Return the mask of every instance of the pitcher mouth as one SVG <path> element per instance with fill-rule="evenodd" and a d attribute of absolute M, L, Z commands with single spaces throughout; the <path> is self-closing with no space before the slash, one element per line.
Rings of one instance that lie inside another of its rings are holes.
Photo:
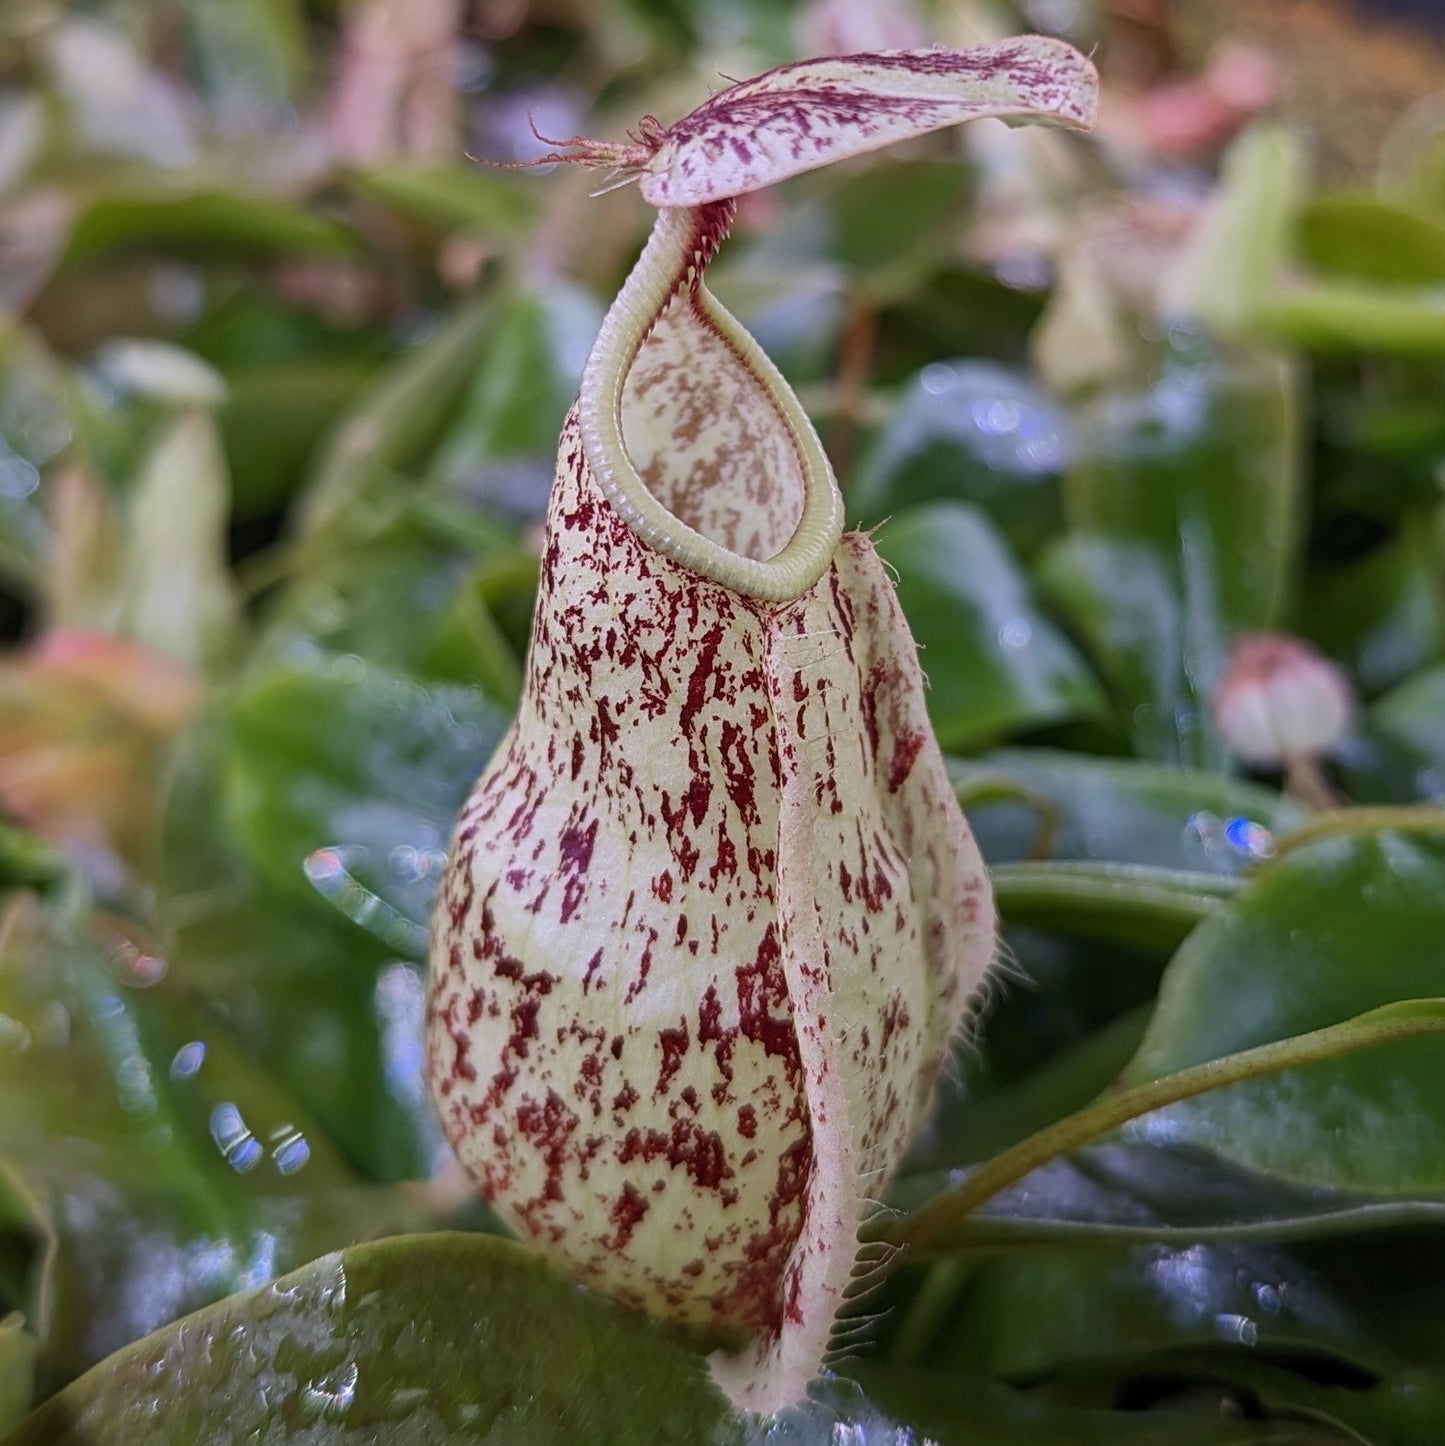
<path fill-rule="evenodd" d="M 663 210 L 638 261 L 605 319 L 582 376 L 578 407 L 584 453 L 603 496 L 642 540 L 678 564 L 739 594 L 770 602 L 788 602 L 807 592 L 828 570 L 843 530 L 843 503 L 819 440 L 786 380 L 750 335 L 706 290 L 702 274 L 731 222 L 733 202 Z"/>

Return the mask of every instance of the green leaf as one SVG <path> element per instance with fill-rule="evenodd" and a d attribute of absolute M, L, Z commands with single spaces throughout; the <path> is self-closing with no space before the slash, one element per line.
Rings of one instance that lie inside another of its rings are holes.
<path fill-rule="evenodd" d="M 1436 657 L 1445 638 L 1445 610 L 1439 588 L 1439 549 L 1431 516 L 1419 512 L 1407 518 L 1397 537 L 1354 562 L 1336 567 L 1319 567 L 1311 571 L 1301 612 L 1301 630 L 1352 672 L 1365 692 L 1376 692 L 1401 680 Z"/>
<path fill-rule="evenodd" d="M 1394 1199 L 1332 1189 L 1303 1187 L 1236 1168 L 1212 1154 L 1189 1147 L 1131 1144 L 1116 1141 L 1084 1149 L 1033 1172 L 1025 1181 L 998 1194 L 971 1214 L 955 1219 L 933 1250 L 950 1252 L 1032 1249 L 1056 1246 L 1156 1244 L 1173 1246 L 1314 1240 L 1379 1232 L 1406 1226 L 1445 1226 L 1445 1201 L 1437 1199 Z M 942 1174 L 921 1174 L 906 1177 L 890 1193 L 890 1204 L 915 1209 L 947 1182 Z"/>
<path fill-rule="evenodd" d="M 1231 146 L 1221 166 L 1220 184 L 1195 236 L 1184 251 L 1170 285 L 1172 307 L 1204 324 L 1214 334 L 1232 339 L 1258 330 L 1258 314 L 1271 298 L 1287 260 L 1290 226 L 1304 182 L 1304 153 L 1299 138 L 1282 124 L 1268 123 L 1251 126 Z"/>
<path fill-rule="evenodd" d="M 896 161 L 886 166 L 875 166 L 849 173 L 840 172 L 826 187 L 826 199 L 833 224 L 828 254 L 852 273 L 856 284 L 871 297 L 882 301 L 916 291 L 922 275 L 953 256 L 963 207 L 974 184 L 968 170 L 951 161 Z"/>
<path fill-rule="evenodd" d="M 145 458 L 130 491 L 121 616 L 121 631 L 193 668 L 214 667 L 235 642 L 240 619 L 239 600 L 229 569 L 227 535 L 230 512 L 230 481 L 215 421 L 200 408 L 187 408 L 165 427 Z"/>
<path fill-rule="evenodd" d="M 540 291 L 515 289 L 500 298 L 453 425 L 439 442 L 429 472 L 445 484 L 467 483 L 485 494 L 498 491 L 496 480 L 487 478 L 488 465 L 527 455 L 540 458 L 539 483 L 529 511 L 535 517 L 543 513 L 563 420 L 578 389 L 582 368 L 603 317 L 594 299 L 578 288 L 555 283 Z"/>
<path fill-rule="evenodd" d="M 13 916 L 0 971 L 0 1094 L 6 1102 L 0 1132 L 0 1241 L 17 1233 L 33 1242 L 28 1262 L 0 1286 L 17 1296 L 41 1343 L 37 1369 L 41 1393 L 54 1389 L 101 1356 L 190 1309 L 338 1245 L 417 1217 L 401 1197 L 364 1186 L 302 1106 L 244 1054 L 167 965 L 97 921 L 93 937 L 77 936 L 36 910 Z"/>
<path fill-rule="evenodd" d="M 322 438 L 345 408 L 355 400 L 372 369 L 365 360 L 328 360 L 312 358 L 249 369 L 229 382 L 228 396 L 217 413 L 234 487 L 234 514 L 239 518 L 252 518 L 282 504 L 298 489 Z"/>
<path fill-rule="evenodd" d="M 997 865 L 991 872 L 995 903 L 1003 920 L 1134 946 L 1173 948 L 1182 943 L 1199 923 L 1222 912 L 1228 900 L 1238 891 L 1239 881 L 1232 877 L 1156 868 L 1147 865 L 1089 862 L 1050 862 Z"/>
<path fill-rule="evenodd" d="M 65 374 L 38 333 L 0 316 L 0 574 L 33 595 L 43 590 L 45 570 L 56 548 L 53 528 L 45 512 L 40 469 L 63 452 L 74 436 Z"/>
<path fill-rule="evenodd" d="M 269 1441 L 418 1443 L 455 1440 L 628 1442 L 713 1440 L 726 1412 L 696 1358 L 664 1333 L 572 1287 L 516 1247 L 489 1237 L 442 1235 L 397 1238 L 323 1257 L 264 1290 L 238 1295 L 115 1356 L 39 1409 L 6 1446 L 105 1446 L 139 1439 L 218 1443 L 262 1435 Z"/>
<path fill-rule="evenodd" d="M 167 800 L 157 887 L 157 913 L 169 939 L 172 969 L 182 974 L 250 1052 L 322 1126 L 356 1168 L 371 1179 L 398 1180 L 431 1175 L 447 1157 L 422 1074 L 424 975 L 374 929 L 401 933 L 408 952 L 417 950 L 421 926 L 362 890 L 349 914 L 362 914 L 358 925 L 331 900 L 266 881 L 240 847 L 223 817 L 220 737 L 213 720 L 186 742 Z M 407 874 L 417 909 L 434 886 L 429 860 L 420 854 Z"/>
<path fill-rule="evenodd" d="M 418 467 L 435 441 L 462 394 L 494 315 L 485 299 L 475 299 L 461 305 L 438 332 L 374 378 L 350 412 L 338 424 L 325 445 L 301 503 L 298 521 L 303 534 L 312 534 L 366 506 L 370 482 Z"/>
<path fill-rule="evenodd" d="M 901 509 L 924 501 L 955 500 L 982 508 L 1010 546 L 1028 557 L 1059 529 L 1063 518 L 1058 483 L 1071 446 L 1071 429 L 1063 412 L 1024 376 L 986 362 L 959 360 L 933 363 L 908 384 L 848 491 L 849 511 L 868 523 L 880 521 Z"/>
<path fill-rule="evenodd" d="M 1135 1123 L 1134 1134 L 1173 1144 L 1182 1137 L 1170 1129 L 1164 1111 L 1202 1096 L 1217 1097 L 1231 1085 L 1273 1080 L 1277 1075 L 1424 1035 L 1445 1032 L 1445 997 L 1396 1000 L 1341 1022 L 1182 1067 L 1160 1077 L 1132 1084 L 1127 1070 L 1121 1087 L 997 1154 L 899 1224 L 867 1229 L 898 1243 L 930 1250 L 950 1238 L 958 1223 L 978 1207 L 1043 1166 L 1121 1126 Z M 1276 1110 L 1275 1125 L 1294 1123 Z M 1147 1053 L 1148 1037 L 1140 1055 Z"/>
<path fill-rule="evenodd" d="M 222 121 L 239 130 L 256 129 L 261 123 L 278 128 L 285 124 L 284 108 L 300 100 L 301 81 L 307 67 L 306 36 L 299 0 L 186 0 L 185 9 L 188 29 L 204 91 Z"/>
<path fill-rule="evenodd" d="M 324 214 L 278 198 L 222 189 L 197 188 L 180 191 L 157 188 L 149 193 L 132 188 L 90 199 L 78 216 L 59 263 L 60 276 L 129 254 L 146 253 L 199 259 L 232 258 L 253 263 L 258 256 L 300 255 L 334 259 L 356 257 L 361 247 L 351 232 Z"/>
<path fill-rule="evenodd" d="M 425 225 L 447 230 L 461 228 L 477 231 L 488 237 L 517 238 L 534 215 L 534 190 L 511 176 L 477 166 L 427 165 L 409 161 L 397 161 L 352 172 L 350 183 L 356 190 Z"/>
<path fill-rule="evenodd" d="M 944 1081 L 933 1117 L 912 1144 L 888 1200 L 900 1208 L 913 1208 L 948 1187 L 948 1173 L 987 1158 L 1077 1110 L 1108 1088 L 1135 1054 L 1150 1016 L 1148 1005 L 1121 1014 L 1087 1034 L 1047 1053 L 1042 1063 L 1019 1078 L 999 1082 L 964 1060 L 959 1078 Z M 994 1009 L 982 1027 L 979 1046 L 986 1055 L 993 1051 L 998 1009 Z M 979 1224 L 982 1212 L 959 1221 L 953 1238 Z M 1041 1208 L 1038 1194 L 1030 1194 L 1020 1212 L 1038 1214 Z M 1042 1008 L 1027 1010 L 1026 1024 L 1039 1024 Z M 1039 1182 L 1038 1189 L 1047 1194 L 1047 1183 Z M 1027 1188 L 1034 1189 L 1038 1171 Z"/>
<path fill-rule="evenodd" d="M 1205 699 L 1221 670 L 1230 634 L 1275 625 L 1292 596 L 1300 496 L 1295 373 L 1286 363 L 1262 356 L 1234 359 L 1177 356 L 1148 390 L 1111 393 L 1085 405 L 1077 415 L 1077 456 L 1065 479 L 1065 505 L 1071 530 L 1045 561 L 1045 584 L 1088 642 L 1110 682 L 1140 754 L 1191 765 L 1218 765 L 1224 757 L 1208 719 Z"/>
<path fill-rule="evenodd" d="M 949 764 L 975 836 L 991 864 L 1041 857 L 1148 865 L 1171 870 L 1234 874 L 1254 864 L 1268 844 L 1250 825 L 1277 834 L 1301 820 L 1301 810 L 1271 790 L 1215 773 L 1038 748 L 998 750 L 973 764 L 955 760 Z M 994 786 L 975 801 L 973 792 Z"/>
<path fill-rule="evenodd" d="M 505 729 L 508 719 L 473 690 L 452 685 L 426 687 L 355 658 L 314 657 L 258 669 L 231 699 L 227 712 L 228 738 L 224 771 L 228 818 L 261 877 L 303 899 L 313 897 L 306 864 L 317 850 L 330 850 L 347 871 L 419 925 L 425 918 L 437 870 L 420 862 L 444 849 L 465 797 Z"/>
<path fill-rule="evenodd" d="M 1414 770 L 1417 791 L 1425 797 L 1438 798 L 1445 794 L 1445 665 L 1438 665 L 1409 678 L 1376 703 L 1369 714 L 1372 732 L 1405 751 Z"/>
<path fill-rule="evenodd" d="M 1259 310 L 1257 330 L 1276 343 L 1319 353 L 1374 353 L 1420 358 L 1445 357 L 1445 296 L 1438 287 L 1420 288 L 1346 281 L 1319 281 L 1286 287 Z"/>
<path fill-rule="evenodd" d="M 34 1365 L 38 1344 L 33 1336 L 25 1332 L 22 1318 L 16 1315 L 0 1319 L 0 1434 L 7 1432 L 28 1412 L 32 1401 Z"/>
<path fill-rule="evenodd" d="M 1125 1080 L 1137 1084 L 1230 1053 L 1328 1026 L 1389 1001 L 1445 993 L 1445 963 L 1438 945 L 1445 927 L 1445 840 L 1437 834 L 1386 832 L 1336 836 L 1289 852 L 1258 874 L 1247 892 L 1185 942 L 1166 974 L 1155 1019 Z M 1445 1043 L 1430 1038 L 1400 1041 L 1362 1054 L 1242 1084 L 1175 1105 L 1131 1127 L 1134 1137 L 1196 1143 L 1246 1167 L 1303 1182 L 1401 1195 L 1445 1189 L 1445 1100 L 1440 1089 Z"/>
<path fill-rule="evenodd" d="M 879 553 L 896 569 L 898 595 L 921 650 L 921 661 L 930 683 L 929 711 L 941 743 L 948 748 L 965 749 L 1004 734 L 1099 712 L 1103 704 L 1096 683 L 1067 641 L 1035 608 L 1026 581 L 982 513 L 957 503 L 935 503 L 905 511 L 877 535 Z"/>
<path fill-rule="evenodd" d="M 1091 1249 L 1042 1248 L 981 1261 L 967 1276 L 955 1313 L 924 1363 L 937 1367 L 966 1362 L 969 1370 L 1006 1379 L 1035 1380 L 1073 1373 L 1114 1396 L 1124 1381 L 1157 1372 L 1176 1382 L 1198 1380 L 1197 1373 L 1181 1371 L 1178 1355 L 1186 1347 L 1211 1349 L 1221 1378 L 1228 1378 L 1232 1360 L 1314 1364 L 1313 1376 L 1368 1384 L 1382 1374 L 1437 1368 L 1442 1341 L 1431 1305 L 1432 1283 L 1420 1277 L 1419 1252 L 1439 1243 L 1438 1231 L 1415 1231 L 1401 1237 L 1354 1238 L 1286 1249 L 1267 1244 L 1225 1245 L 1193 1243 Z M 1385 1440 L 1432 1440 L 1413 1435 Z"/>
<path fill-rule="evenodd" d="M 1430 286 L 1445 282 L 1445 225 L 1421 213 L 1362 192 L 1339 192 L 1313 197 L 1297 215 L 1298 243 L 1305 259 L 1319 269 L 1379 282 Z"/>

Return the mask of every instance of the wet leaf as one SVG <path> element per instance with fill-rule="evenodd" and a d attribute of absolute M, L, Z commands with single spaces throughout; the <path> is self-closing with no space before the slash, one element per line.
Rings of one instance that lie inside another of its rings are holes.
<path fill-rule="evenodd" d="M 1067 1372 L 1090 1375 L 1112 1395 L 1121 1379 L 1170 1370 L 1171 1356 L 1188 1346 L 1212 1350 L 1221 1376 L 1228 1380 L 1231 1360 L 1315 1366 L 1297 1379 L 1301 1390 L 1322 1377 L 1368 1387 L 1383 1373 L 1403 1375 L 1438 1363 L 1439 1330 L 1412 1333 L 1389 1317 L 1438 1304 L 1438 1285 L 1421 1282 L 1410 1263 L 1413 1252 L 1439 1245 L 1439 1230 L 1306 1246 L 1181 1244 L 1078 1250 L 1040 1248 L 981 1262 L 965 1281 L 955 1314 L 925 1361 L 935 1367 L 967 1361 L 970 1369 L 1007 1379 L 1035 1380 Z"/>
<path fill-rule="evenodd" d="M 1222 755 L 1203 703 L 1220 671 L 1229 634 L 1272 626 L 1292 598 L 1300 493 L 1296 380 L 1290 367 L 1268 357 L 1229 360 L 1178 356 L 1148 391 L 1111 393 L 1082 407 L 1076 418 L 1077 455 L 1065 481 L 1065 505 L 1071 531 L 1045 561 L 1045 583 L 1089 644 L 1114 691 L 1140 754 L 1193 766 L 1221 763 Z"/>
<path fill-rule="evenodd" d="M 446 1158 L 421 1074 L 424 985 L 423 972 L 373 929 L 393 927 L 408 951 L 414 949 L 419 927 L 360 887 L 341 901 L 355 906 L 345 913 L 333 898 L 298 893 L 294 883 L 269 883 L 239 846 L 224 820 L 221 779 L 222 741 L 214 719 L 188 741 L 169 792 L 157 880 L 157 913 L 169 939 L 171 961 L 244 1047 L 321 1125 L 355 1168 L 370 1179 L 399 1180 L 434 1174 Z M 429 861 L 419 855 L 407 875 L 417 908 L 430 892 Z M 343 884 L 349 876 L 337 873 L 331 882 Z"/>
<path fill-rule="evenodd" d="M 1301 614 L 1302 629 L 1353 672 L 1363 690 L 1373 693 L 1394 684 L 1435 658 L 1445 638 L 1445 615 L 1439 589 L 1439 551 L 1432 517 L 1419 513 L 1407 518 L 1397 537 L 1350 564 L 1316 568 L 1310 577 Z"/>
<path fill-rule="evenodd" d="M 111 1360 L 48 1404 L 15 1435 L 9 1445 L 124 1442 L 136 1434 L 201 1443 L 231 1441 L 259 1431 L 274 1441 L 336 1442 L 384 1438 L 395 1443 L 499 1439 L 689 1442 L 716 1430 L 725 1409 L 704 1378 L 700 1362 L 663 1334 L 572 1288 L 513 1246 L 487 1238 L 438 1235 L 397 1239 L 319 1259 L 273 1287 L 233 1298 Z"/>
<path fill-rule="evenodd" d="M 0 1129 L 0 1171 L 38 1250 L 22 1275 L 21 1305 L 39 1339 L 38 1383 L 42 1396 L 105 1355 L 176 1316 L 332 1247 L 416 1217 L 413 1206 L 361 1184 L 303 1108 L 247 1057 L 167 969 L 167 962 L 99 920 L 90 936 L 75 936 L 33 908 L 11 916 L 0 980 L 0 1090 L 7 1103 Z"/>
<path fill-rule="evenodd" d="M 955 762 L 952 766 L 973 829 L 988 860 L 994 864 L 1038 857 L 1117 862 L 1204 873 L 1236 874 L 1258 862 L 1273 847 L 1272 836 L 1299 821 L 1303 811 L 1273 791 L 1214 773 L 1040 748 L 1000 750 L 974 763 Z"/>
<path fill-rule="evenodd" d="M 507 718 L 471 689 L 446 684 L 428 688 L 355 658 L 313 656 L 259 670 L 234 696 L 229 706 L 225 778 L 228 815 L 237 837 L 263 878 L 303 899 L 315 898 L 306 863 L 317 850 L 333 850 L 336 866 L 393 902 L 418 927 L 424 922 L 440 858 L 463 800 L 506 727 Z"/>
<path fill-rule="evenodd" d="M 1414 780 L 1419 794 L 1428 798 L 1438 798 L 1445 794 L 1445 666 L 1437 666 L 1415 674 L 1378 701 L 1371 711 L 1370 720 L 1373 732 L 1405 751 L 1415 772 Z"/>
<path fill-rule="evenodd" d="M 896 569 L 898 594 L 921 650 L 921 660 L 930 683 L 929 712 L 942 745 L 950 749 L 968 748 L 1005 734 L 1101 711 L 1103 701 L 1094 680 L 1067 641 L 1035 607 L 1026 581 L 982 513 L 958 503 L 933 503 L 900 513 L 877 537 L 878 552 Z"/>
<path fill-rule="evenodd" d="M 1166 974 L 1155 1019 L 1124 1080 L 1134 1084 L 1224 1054 L 1329 1025 L 1390 1001 L 1445 993 L 1445 967 L 1437 945 L 1445 919 L 1445 841 L 1429 833 L 1382 832 L 1340 836 L 1291 851 L 1259 874 L 1244 894 L 1186 941 Z M 1172 1106 L 1129 1127 L 1133 1138 L 1197 1144 L 1245 1167 L 1300 1182 L 1399 1194 L 1439 1191 L 1445 1184 L 1445 1109 L 1437 1082 L 1445 1065 L 1445 1042 L 1427 1038 L 1400 1041 L 1342 1059 L 1231 1087 Z"/>
<path fill-rule="evenodd" d="M 931 364 L 909 384 L 859 471 L 848 495 L 849 510 L 871 524 L 918 502 L 948 499 L 969 503 L 983 510 L 1011 546 L 1027 557 L 1059 529 L 1063 521 L 1058 482 L 1071 451 L 1071 426 L 1062 411 L 1024 376 L 986 362 L 962 360 Z"/>

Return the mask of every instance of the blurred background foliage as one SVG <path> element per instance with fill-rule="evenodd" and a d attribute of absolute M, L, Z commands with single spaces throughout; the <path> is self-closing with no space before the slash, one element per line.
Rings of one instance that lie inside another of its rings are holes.
<path fill-rule="evenodd" d="M 0 12 L 0 972 L 0 1431 L 15 1440 L 742 1440 L 763 1429 L 726 1418 L 686 1344 L 565 1287 L 497 1238 L 442 1147 L 420 1077 L 425 919 L 453 817 L 517 701 L 555 440 L 594 332 L 651 219 L 630 189 L 590 200 L 591 176 L 489 169 L 545 150 L 533 134 L 619 136 L 645 113 L 676 119 L 719 84 L 801 56 L 1051 31 L 1096 54 L 1105 80 L 1101 127 L 1091 140 L 980 124 L 746 197 L 714 287 L 776 357 L 820 427 L 856 524 L 876 526 L 930 674 L 932 715 L 994 874 L 1014 968 L 892 1193 L 901 1225 L 973 1167 L 1101 1096 L 1406 999 L 1445 995 L 1445 71 L 1437 6 L 1110 0 L 807 0 L 7 0 Z M 1445 1437 L 1445 1042 L 1424 1036 L 1242 1083 L 1158 1110 L 1027 1176 L 895 1271 L 863 1342 L 768 1441 L 1433 1443 Z M 1235 639 L 1264 630 L 1313 644 L 1358 702 L 1335 737 L 1270 761 L 1240 744 L 1219 704 Z"/>

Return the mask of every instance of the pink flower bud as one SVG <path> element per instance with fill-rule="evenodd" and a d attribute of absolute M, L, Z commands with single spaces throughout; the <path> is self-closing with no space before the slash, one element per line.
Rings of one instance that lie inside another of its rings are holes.
<path fill-rule="evenodd" d="M 1342 740 L 1354 712 L 1354 698 L 1348 681 L 1337 666 L 1303 641 L 1283 634 L 1261 633 L 1238 636 L 1231 645 L 1225 672 L 1214 693 L 1211 705 L 1216 725 L 1227 746 L 1245 762 L 1258 767 L 1279 767 L 1291 760 L 1317 757 L 1332 750 Z"/>
<path fill-rule="evenodd" d="M 703 272 L 732 219 L 732 200 L 709 200 L 663 210 L 646 250 L 605 320 L 561 441 L 524 689 L 516 721 L 462 812 L 438 902 L 433 935 L 427 1068 L 448 1141 L 503 1220 L 590 1285 L 675 1322 L 752 1337 L 739 1354 L 713 1356 L 714 1376 L 739 1406 L 770 1412 L 797 1400 L 820 1365 L 855 1266 L 859 1220 L 902 1154 L 995 952 L 995 922 L 986 871 L 957 804 L 926 714 L 917 654 L 890 582 L 866 535 L 842 533 L 842 502 L 817 437 L 780 373 L 703 286 Z M 810 130 L 807 93 L 793 94 L 780 72 L 737 88 L 752 109 L 716 97 L 671 133 L 648 133 L 668 172 L 707 192 L 706 160 L 751 183 L 777 160 L 769 148 L 807 135 L 810 156 L 839 134 L 853 151 L 870 121 L 868 83 L 929 90 L 919 124 L 935 125 L 944 75 L 954 75 L 956 111 L 992 76 L 988 108 L 1026 113 L 1007 76 L 1077 100 L 1083 61 L 1052 42 L 1014 44 L 1003 80 L 977 55 L 895 53 L 791 69 L 824 86 L 825 123 Z M 888 137 L 897 134 L 901 106 L 874 98 Z"/>

